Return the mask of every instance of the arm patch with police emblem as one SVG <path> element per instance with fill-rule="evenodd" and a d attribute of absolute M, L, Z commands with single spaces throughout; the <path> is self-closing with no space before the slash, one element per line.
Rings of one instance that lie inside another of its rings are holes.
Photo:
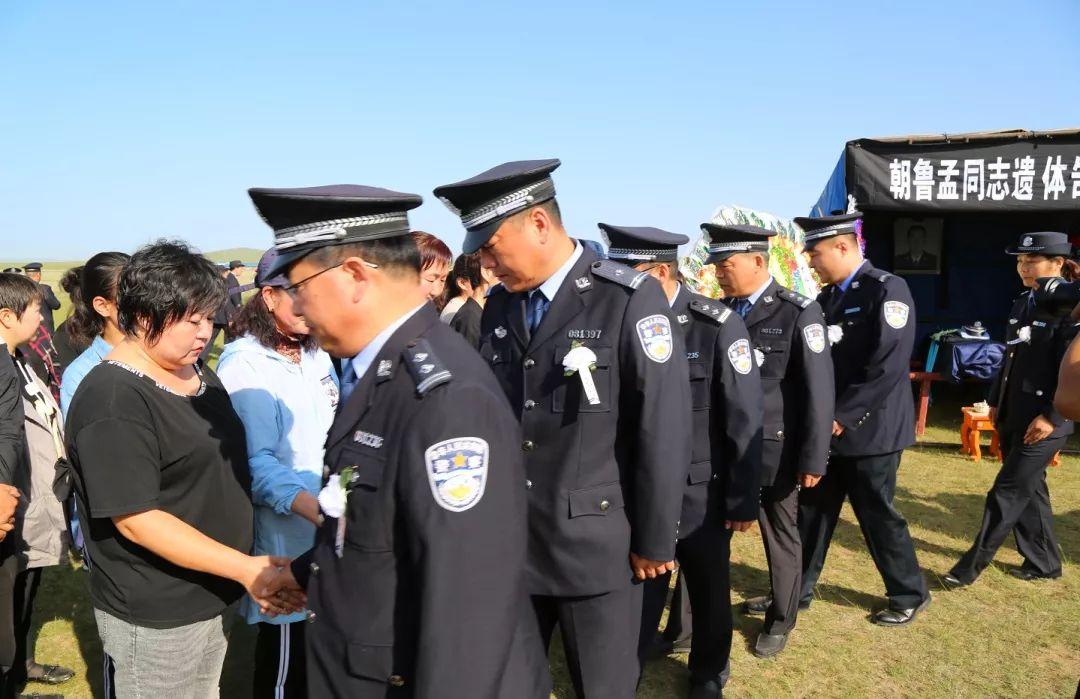
<path fill-rule="evenodd" d="M 667 316 L 663 314 L 654 314 L 642 319 L 635 324 L 636 331 L 646 356 L 651 360 L 658 363 L 666 363 L 671 356 L 673 349 L 673 337 L 670 322 Z"/>
<path fill-rule="evenodd" d="M 803 328 L 803 334 L 808 347 L 815 353 L 820 353 L 824 351 L 826 344 L 826 334 L 823 326 L 818 323 L 814 323 Z"/>
<path fill-rule="evenodd" d="M 635 290 L 650 276 L 647 272 L 640 272 L 620 263 L 609 260 L 601 260 L 594 263 L 591 268 L 593 274 Z"/>
<path fill-rule="evenodd" d="M 416 384 L 417 394 L 421 396 L 437 386 L 449 382 L 452 378 L 452 374 L 433 352 L 430 343 L 425 339 L 420 339 L 409 344 L 402 354 L 405 363 Z"/>
<path fill-rule="evenodd" d="M 910 311 L 908 305 L 899 301 L 886 301 L 883 306 L 884 317 L 888 325 L 895 329 L 903 329 L 907 324 Z"/>
<path fill-rule="evenodd" d="M 425 451 L 425 469 L 434 499 L 439 506 L 452 512 L 463 512 L 473 507 L 482 499 L 486 486 L 490 449 L 487 441 L 478 437 L 458 437 L 439 442 L 428 447 Z"/>
<path fill-rule="evenodd" d="M 748 339 L 740 338 L 730 345 L 727 351 L 727 355 L 734 369 L 741 374 L 749 374 L 752 368 L 752 355 Z"/>

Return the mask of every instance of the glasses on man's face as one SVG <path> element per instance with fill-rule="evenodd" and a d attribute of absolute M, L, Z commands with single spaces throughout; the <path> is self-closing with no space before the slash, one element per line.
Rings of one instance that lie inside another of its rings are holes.
<path fill-rule="evenodd" d="M 334 269 L 342 266 L 346 261 L 342 261 L 332 266 L 323 269 L 295 283 L 283 288 L 283 290 L 294 302 L 298 297 L 303 286 L 315 278 Z M 379 269 L 380 265 L 361 260 L 362 264 L 373 269 Z"/>

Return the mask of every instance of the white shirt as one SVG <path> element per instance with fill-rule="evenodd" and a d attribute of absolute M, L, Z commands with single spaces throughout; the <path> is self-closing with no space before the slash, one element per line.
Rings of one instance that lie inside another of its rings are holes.
<path fill-rule="evenodd" d="M 529 292 L 530 296 L 537 290 L 541 291 L 548 302 L 552 301 L 573 267 L 580 258 L 583 253 L 583 247 L 575 240 L 575 249 L 571 255 L 558 270 L 554 273 L 536 289 Z"/>
<path fill-rule="evenodd" d="M 425 301 L 409 312 L 405 313 L 368 343 L 350 362 L 358 383 L 362 379 L 385 344 L 396 331 L 417 312 L 429 302 Z"/>

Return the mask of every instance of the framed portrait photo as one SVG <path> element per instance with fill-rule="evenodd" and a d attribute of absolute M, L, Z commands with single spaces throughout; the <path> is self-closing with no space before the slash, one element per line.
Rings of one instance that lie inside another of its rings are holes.
<path fill-rule="evenodd" d="M 923 274 L 932 275 L 940 274 L 943 230 L 943 218 L 926 218 L 922 219 L 900 218 L 894 222 L 894 245 L 893 272 L 899 274 Z"/>

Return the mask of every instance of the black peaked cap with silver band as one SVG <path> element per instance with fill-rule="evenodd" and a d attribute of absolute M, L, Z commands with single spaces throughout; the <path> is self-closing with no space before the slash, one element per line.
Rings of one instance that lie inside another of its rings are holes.
<path fill-rule="evenodd" d="M 809 249 L 822 240 L 840 235 L 857 233 L 861 228 L 862 212 L 855 211 L 851 213 L 818 217 L 796 217 L 793 222 L 804 231 L 804 247 Z"/>
<path fill-rule="evenodd" d="M 652 227 L 636 227 L 616 226 L 604 223 L 598 224 L 608 249 L 607 258 L 632 265 L 643 262 L 667 262 L 676 261 L 678 257 L 678 246 L 689 242 L 689 237 Z"/>
<path fill-rule="evenodd" d="M 722 261 L 735 254 L 754 252 L 766 252 L 770 249 L 768 239 L 777 233 L 754 225 L 733 225 L 710 223 L 702 223 L 701 228 L 708 238 L 708 255 L 706 259 L 707 265 Z"/>
<path fill-rule="evenodd" d="M 1065 233 L 1055 232 L 1033 232 L 1021 235 L 1016 245 L 1010 246 L 1006 249 L 1006 254 L 1012 255 L 1033 254 L 1055 256 L 1071 256 L 1072 248 L 1068 237 Z"/>
<path fill-rule="evenodd" d="M 505 218 L 554 198 L 555 187 L 550 175 L 561 164 L 558 159 L 507 162 L 465 180 L 437 187 L 433 192 L 454 214 L 460 217 L 466 232 L 463 248 L 463 253 L 472 254 L 485 245 Z"/>
<path fill-rule="evenodd" d="M 407 212 L 421 205 L 422 199 L 419 195 L 360 185 L 330 185 L 314 187 L 273 189 L 269 188 L 252 188 L 247 191 L 260 216 L 274 231 L 274 246 L 279 254 L 272 268 L 266 271 L 267 278 L 286 271 L 289 266 L 317 248 L 404 235 L 410 232 Z"/>

